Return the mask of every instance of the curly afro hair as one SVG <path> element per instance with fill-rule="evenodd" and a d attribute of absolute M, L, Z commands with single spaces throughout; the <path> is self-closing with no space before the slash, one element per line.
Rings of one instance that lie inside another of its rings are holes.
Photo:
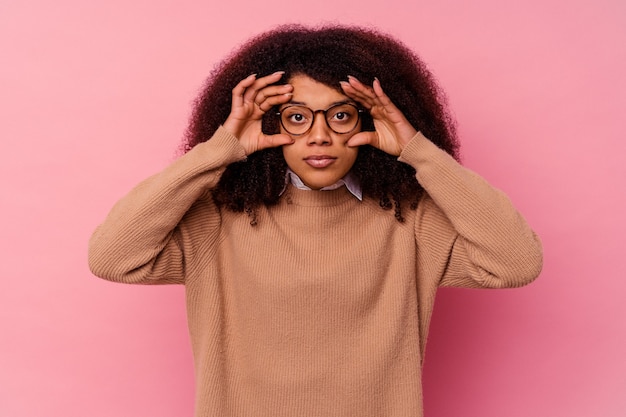
<path fill-rule="evenodd" d="M 339 83 L 351 75 L 371 86 L 375 77 L 379 79 L 386 93 L 414 127 L 439 147 L 458 159 L 459 146 L 456 137 L 454 121 L 447 109 L 445 97 L 424 63 L 409 49 L 396 39 L 372 29 L 340 25 L 313 27 L 286 25 L 262 34 L 248 41 L 218 65 L 211 73 L 197 99 L 182 146 L 184 152 L 209 139 L 229 115 L 234 85 L 253 73 L 263 77 L 279 70 L 286 71 L 280 82 L 285 83 L 294 75 L 305 75 L 341 92 Z M 212 194 L 217 204 L 233 211 L 249 213 L 252 224 L 256 224 L 256 208 L 262 205 L 270 206 L 276 204 L 284 187 L 287 166 L 280 148 L 269 148 L 249 155 L 247 160 L 230 164 Z M 423 191 L 415 177 L 415 170 L 395 157 L 370 146 L 361 146 L 352 171 L 361 182 L 364 197 L 376 199 L 384 210 L 394 208 L 396 219 L 403 221 L 402 208 L 408 206 L 415 210 Z M 277 133 L 279 128 L 274 112 L 267 112 L 263 120 L 263 130 L 267 133 Z M 372 118 L 367 114 L 363 117 L 362 130 L 373 130 Z"/>

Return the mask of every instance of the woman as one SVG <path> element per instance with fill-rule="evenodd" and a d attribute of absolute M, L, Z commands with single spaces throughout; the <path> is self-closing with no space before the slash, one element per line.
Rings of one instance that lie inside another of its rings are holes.
<path fill-rule="evenodd" d="M 142 182 L 116 205 L 90 241 L 90 265 L 94 274 L 112 281 L 149 284 L 178 283 L 186 285 L 188 319 L 196 370 L 196 416 L 422 416 L 421 372 L 426 339 L 436 291 L 439 286 L 490 288 L 517 287 L 531 282 L 541 271 L 542 255 L 539 240 L 506 197 L 455 161 L 458 149 L 453 125 L 438 87 L 420 60 L 398 41 L 374 31 L 350 27 L 308 28 L 287 25 L 252 39 L 214 70 L 196 104 L 184 145 L 186 154 L 159 173 Z"/>

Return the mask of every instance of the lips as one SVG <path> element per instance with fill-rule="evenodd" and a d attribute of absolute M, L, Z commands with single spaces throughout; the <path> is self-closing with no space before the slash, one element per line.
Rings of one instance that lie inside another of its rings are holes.
<path fill-rule="evenodd" d="M 312 155 L 305 158 L 304 157 L 304 161 L 309 165 L 315 168 L 324 168 L 334 163 L 337 158 L 332 156 L 326 155 Z"/>

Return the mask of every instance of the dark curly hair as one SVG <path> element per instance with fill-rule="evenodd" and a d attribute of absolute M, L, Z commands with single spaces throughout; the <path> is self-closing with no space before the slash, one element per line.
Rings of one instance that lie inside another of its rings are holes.
<path fill-rule="evenodd" d="M 183 153 L 209 139 L 230 114 L 232 90 L 237 83 L 254 72 L 260 77 L 281 70 L 286 72 L 279 83 L 286 83 L 294 74 L 305 75 L 343 93 L 339 83 L 351 75 L 370 86 L 376 76 L 386 93 L 414 127 L 439 147 L 458 159 L 458 147 L 453 119 L 447 109 L 445 97 L 426 66 L 412 51 L 392 37 L 372 29 L 337 25 L 312 28 L 298 25 L 286 25 L 262 34 L 250 40 L 224 60 L 212 71 L 196 101 L 183 144 Z M 256 223 L 256 208 L 261 205 L 271 206 L 278 202 L 284 185 L 287 166 L 280 148 L 269 148 L 249 155 L 247 160 L 230 164 L 212 194 L 217 204 L 233 211 L 249 213 L 252 225 Z M 423 190 L 415 178 L 415 170 L 409 165 L 399 162 L 396 157 L 367 145 L 361 146 L 352 171 L 360 181 L 364 196 L 376 199 L 384 209 L 395 208 L 395 217 L 402 222 L 402 206 L 416 207 Z M 274 112 L 267 112 L 263 120 L 263 130 L 267 133 L 277 133 L 279 128 Z M 373 122 L 367 113 L 361 125 L 364 130 L 373 130 Z"/>

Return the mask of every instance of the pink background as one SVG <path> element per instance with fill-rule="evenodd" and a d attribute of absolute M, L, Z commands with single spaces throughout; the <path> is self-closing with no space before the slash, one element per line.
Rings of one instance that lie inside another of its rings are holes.
<path fill-rule="evenodd" d="M 238 43 L 279 23 L 336 21 L 376 26 L 399 37 L 425 58 L 447 92 L 459 123 L 465 163 L 507 192 L 545 241 L 545 267 L 541 277 L 528 288 L 501 291 L 441 290 L 435 312 L 425 367 L 426 415 L 441 417 L 589 416 L 622 417 L 626 414 L 626 275 L 624 265 L 626 150 L 626 3 L 621 0 L 528 0 L 346 1 L 282 2 L 271 0 L 248 2 L 182 2 L 174 0 L 131 1 L 25 0 L 0 3 L 0 137 L 2 141 L 0 209 L 3 213 L 0 246 L 0 417 L 192 416 L 193 376 L 182 288 L 118 286 L 92 277 L 86 265 L 87 238 L 115 201 L 133 185 L 172 160 L 189 115 L 191 102 L 211 67 Z"/>

